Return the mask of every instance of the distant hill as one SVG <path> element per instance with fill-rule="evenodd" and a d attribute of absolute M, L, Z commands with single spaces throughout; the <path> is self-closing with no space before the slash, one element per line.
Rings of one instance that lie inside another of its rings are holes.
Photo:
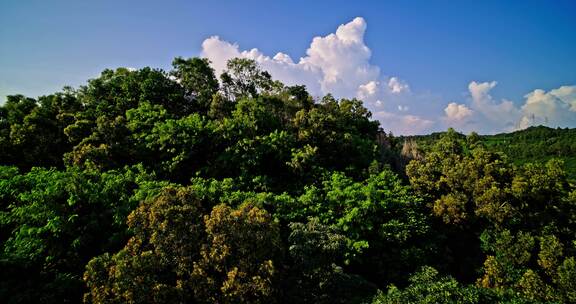
<path fill-rule="evenodd" d="M 576 128 L 556 128 L 556 129 L 543 126 L 537 126 L 514 132 L 491 135 L 481 135 L 479 136 L 488 149 L 505 153 L 515 164 L 520 165 L 529 162 L 545 162 L 552 158 L 558 158 L 563 160 L 571 180 L 576 180 Z M 403 139 L 410 138 L 415 139 L 421 149 L 425 151 L 438 139 L 441 137 L 444 132 L 438 132 L 427 135 L 403 137 Z"/>

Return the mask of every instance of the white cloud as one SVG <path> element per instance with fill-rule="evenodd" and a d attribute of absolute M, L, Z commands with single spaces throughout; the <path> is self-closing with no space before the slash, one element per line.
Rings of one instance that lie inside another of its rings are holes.
<path fill-rule="evenodd" d="M 505 99 L 499 102 L 495 101 L 489 92 L 497 85 L 497 81 L 478 83 L 473 81 L 468 85 L 472 100 L 471 108 L 482 114 L 488 124 L 494 129 L 510 129 L 518 119 L 519 114 L 518 110 L 511 101 Z"/>
<path fill-rule="evenodd" d="M 448 127 L 454 128 L 459 131 L 466 133 L 475 130 L 478 126 L 474 124 L 474 120 L 471 119 L 476 114 L 474 110 L 470 109 L 467 105 L 463 104 L 459 104 L 455 102 L 450 102 L 444 109 L 444 115 L 441 119 L 444 125 L 444 130 Z"/>
<path fill-rule="evenodd" d="M 380 111 L 373 113 L 373 117 L 377 119 L 381 122 L 381 125 L 384 130 L 392 130 L 395 134 L 410 135 L 415 135 L 428 133 L 433 126 L 435 125 L 435 121 L 418 116 L 409 114 L 407 115 L 399 114 L 383 111 Z"/>
<path fill-rule="evenodd" d="M 240 51 L 239 46 L 220 39 L 218 36 L 212 36 L 202 42 L 202 51 L 201 56 L 209 59 L 212 63 L 217 75 L 219 75 L 225 70 L 227 61 L 234 58 L 249 58 L 254 60 L 265 70 L 271 73 L 275 79 L 281 80 L 288 85 L 304 84 L 312 94 L 317 96 L 323 95 L 320 89 L 320 71 L 310 66 L 302 64 L 295 64 L 287 54 L 282 53 L 278 53 L 272 58 L 263 54 L 259 50 L 254 48 L 246 51 Z"/>
<path fill-rule="evenodd" d="M 492 97 L 492 91 L 497 85 L 497 81 L 485 82 L 471 81 L 468 86 L 469 98 L 465 103 L 452 102 L 447 104 L 438 96 L 428 92 L 414 94 L 407 83 L 397 77 L 386 77 L 381 74 L 381 69 L 370 62 L 372 52 L 364 42 L 364 37 L 367 27 L 366 21 L 360 16 L 347 23 L 340 25 L 334 33 L 313 38 L 305 56 L 296 61 L 287 54 L 280 52 L 271 57 L 256 49 L 243 50 L 236 44 L 225 41 L 214 35 L 202 43 L 202 56 L 210 60 L 218 75 L 224 70 L 228 60 L 237 57 L 253 59 L 276 79 L 288 85 L 305 85 L 312 96 L 319 97 L 329 93 L 338 98 L 358 98 L 364 101 L 366 107 L 374 113 L 373 117 L 381 122 L 382 127 L 397 134 L 420 134 L 453 126 L 464 132 L 475 131 L 482 133 L 493 133 L 509 131 L 535 124 L 576 127 L 576 86 L 565 86 L 549 91 L 536 90 L 525 96 L 526 100 L 521 107 L 506 99 L 497 100 Z"/>
<path fill-rule="evenodd" d="M 364 35 L 367 25 L 363 18 L 358 17 L 350 22 L 339 26 L 335 33 L 322 37 L 314 37 L 311 44 L 306 52 L 307 56 L 300 59 L 300 64 L 308 66 L 321 71 L 322 77 L 320 80 L 323 94 L 330 92 L 338 96 L 347 97 L 353 97 L 360 86 L 369 82 L 378 80 L 380 73 L 380 69 L 376 66 L 370 64 L 371 51 L 364 43 Z"/>
<path fill-rule="evenodd" d="M 576 112 L 576 86 L 572 85 L 574 86 L 563 86 L 550 92 L 553 95 L 559 98 L 563 101 L 569 104 L 570 104 L 570 110 L 574 112 Z"/>
<path fill-rule="evenodd" d="M 313 96 L 320 96 L 330 93 L 337 97 L 351 98 L 355 97 L 364 100 L 369 108 L 376 105 L 376 101 L 380 100 L 380 104 L 391 95 L 409 92 L 409 86 L 402 80 L 396 77 L 387 78 L 381 76 L 379 67 L 370 63 L 371 51 L 364 42 L 364 36 L 367 26 L 366 22 L 362 17 L 357 17 L 348 23 L 340 25 L 334 33 L 313 38 L 305 56 L 295 62 L 289 55 L 280 52 L 273 56 L 268 56 L 256 49 L 242 51 L 237 44 L 230 43 L 221 39 L 217 36 L 212 36 L 203 42 L 201 55 L 211 60 L 218 75 L 224 70 L 228 60 L 237 57 L 254 59 L 262 68 L 270 72 L 273 77 L 289 85 L 304 84 Z"/>
<path fill-rule="evenodd" d="M 202 57 L 208 58 L 211 62 L 212 67 L 213 67 L 218 75 L 226 68 L 227 61 L 236 57 L 241 57 L 242 55 L 239 50 L 239 46 L 222 40 L 217 36 L 213 36 L 209 38 L 204 40 L 202 44 Z"/>
<path fill-rule="evenodd" d="M 363 84 L 358 87 L 357 96 L 359 98 L 363 100 L 369 99 L 376 95 L 379 92 L 380 88 L 379 90 L 380 83 L 377 81 L 370 81 L 369 83 Z"/>
<path fill-rule="evenodd" d="M 479 83 L 475 81 L 473 81 L 469 83 L 468 88 L 471 96 L 474 102 L 482 102 L 489 101 L 493 100 L 489 93 L 497 84 L 497 82 L 495 81 L 487 82 L 483 82 Z"/>
<path fill-rule="evenodd" d="M 576 86 L 561 86 L 563 87 L 546 92 L 540 89 L 535 90 L 525 96 L 526 101 L 521 108 L 522 116 L 519 123 L 518 128 L 522 129 L 534 125 L 546 125 L 552 127 L 576 126 Z"/>
<path fill-rule="evenodd" d="M 576 127 L 576 86 L 564 86 L 548 91 L 537 89 L 526 95 L 521 106 L 516 106 L 512 101 L 504 99 L 498 102 L 491 96 L 491 91 L 496 86 L 498 82 L 479 82 L 473 81 L 469 83 L 470 105 L 451 103 L 445 108 L 445 115 L 442 119 L 446 126 L 453 126 L 462 131 L 478 131 L 482 133 L 493 133 L 514 131 L 536 125 L 545 125 L 551 127 Z"/>
<path fill-rule="evenodd" d="M 409 92 L 409 87 L 405 82 L 401 80 L 396 77 L 391 77 L 388 82 L 388 88 L 389 86 L 391 92 L 396 94 L 405 92 Z"/>
<path fill-rule="evenodd" d="M 324 95 L 330 93 L 338 97 L 361 97 L 357 94 L 370 93 L 365 90 L 375 90 L 379 83 L 380 69 L 376 66 L 370 64 L 371 51 L 364 43 L 364 35 L 366 28 L 366 21 L 359 17 L 346 24 L 340 25 L 335 32 L 326 36 L 313 38 L 305 56 L 296 63 L 288 54 L 278 53 L 272 57 L 265 55 L 255 48 L 247 51 L 240 51 L 239 46 L 222 40 L 217 36 L 210 37 L 202 43 L 202 56 L 211 60 L 218 75 L 223 71 L 228 60 L 237 57 L 254 59 L 264 69 L 270 72 L 274 78 L 291 85 L 296 84 L 304 84 L 314 96 Z"/>
<path fill-rule="evenodd" d="M 445 114 L 445 120 L 449 123 L 457 123 L 455 124 L 461 123 L 465 121 L 472 116 L 473 112 L 470 108 L 463 104 L 458 104 L 454 102 L 448 104 L 444 110 Z"/>
<path fill-rule="evenodd" d="M 505 99 L 498 101 L 492 97 L 491 92 L 497 85 L 497 81 L 485 82 L 481 82 L 471 81 L 468 86 L 469 92 L 471 99 L 471 103 L 469 107 L 473 112 L 466 121 L 461 121 L 459 127 L 464 131 L 475 131 L 483 133 L 494 133 L 512 131 L 517 124 L 520 114 L 519 109 L 515 106 L 513 102 Z"/>

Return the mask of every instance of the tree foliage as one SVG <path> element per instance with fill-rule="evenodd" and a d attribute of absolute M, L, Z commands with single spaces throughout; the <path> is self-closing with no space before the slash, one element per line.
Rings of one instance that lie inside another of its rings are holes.
<path fill-rule="evenodd" d="M 360 100 L 326 96 L 314 99 L 303 86 L 288 86 L 276 81 L 251 59 L 231 59 L 219 79 L 206 58 L 175 58 L 170 71 L 148 68 L 106 70 L 83 86 L 40 97 L 9 96 L 0 109 L 0 303 L 146 303 L 576 303 L 576 190 L 573 178 L 574 130 L 535 128 L 509 134 L 464 136 L 452 130 L 423 137 L 402 138 L 383 131 Z"/>

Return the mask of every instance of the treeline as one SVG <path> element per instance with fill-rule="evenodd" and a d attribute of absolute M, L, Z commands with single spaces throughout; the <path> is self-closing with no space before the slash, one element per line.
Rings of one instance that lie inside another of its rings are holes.
<path fill-rule="evenodd" d="M 84 86 L 33 99 L 22 96 L 10 96 L 0 110 L 0 303 L 293 303 L 555 303 L 576 301 L 576 190 L 569 182 L 560 160 L 518 166 L 473 135 L 466 137 L 450 130 L 424 149 L 384 133 L 358 99 L 336 99 L 329 95 L 315 101 L 302 86 L 287 86 L 273 79 L 249 59 L 232 59 L 218 80 L 207 59 L 175 59 L 170 72 L 147 68 L 107 70 Z"/>

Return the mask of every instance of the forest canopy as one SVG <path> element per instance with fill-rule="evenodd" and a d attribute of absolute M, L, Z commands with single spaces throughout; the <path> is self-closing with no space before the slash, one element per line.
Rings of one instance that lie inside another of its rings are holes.
<path fill-rule="evenodd" d="M 332 97 L 313 98 L 303 86 L 288 86 L 274 79 L 250 59 L 231 59 L 222 75 L 216 75 L 207 58 L 175 58 L 170 72 L 151 68 L 106 70 L 80 88 L 70 88 L 35 99 L 20 95 L 9 96 L 0 109 L 0 303 L 272 303 L 576 303 L 576 187 L 574 183 L 575 131 L 540 128 L 493 136 L 463 135 L 453 130 L 425 137 L 397 137 L 382 130 L 360 100 Z"/>

